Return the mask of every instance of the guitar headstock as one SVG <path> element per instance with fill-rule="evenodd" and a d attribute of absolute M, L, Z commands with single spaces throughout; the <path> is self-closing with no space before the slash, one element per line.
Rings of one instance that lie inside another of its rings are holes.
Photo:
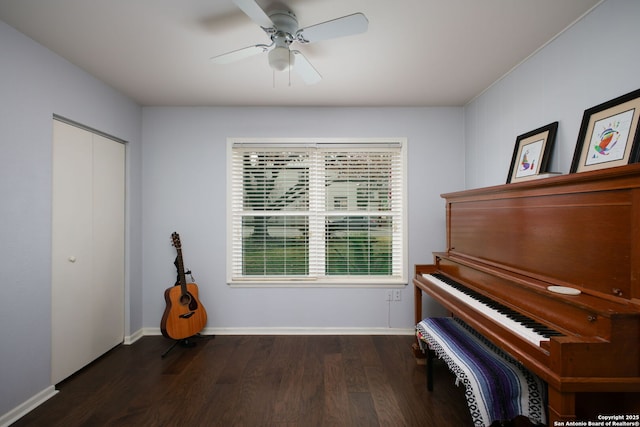
<path fill-rule="evenodd" d="M 180 249 L 181 247 L 180 237 L 178 233 L 177 232 L 173 232 L 171 236 L 172 240 L 172 244 L 176 249 Z"/>

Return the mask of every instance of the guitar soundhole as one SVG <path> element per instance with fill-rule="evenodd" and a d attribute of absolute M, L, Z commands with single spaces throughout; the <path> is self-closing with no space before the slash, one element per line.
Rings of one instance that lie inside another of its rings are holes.
<path fill-rule="evenodd" d="M 182 306 L 188 306 L 189 310 L 195 311 L 198 307 L 198 304 L 196 299 L 192 297 L 192 295 L 188 292 L 183 295 L 182 294 L 179 301 Z"/>
<path fill-rule="evenodd" d="M 188 293 L 184 293 L 186 294 L 181 295 L 180 300 L 180 304 L 183 305 L 187 305 L 191 303 L 192 299 L 190 294 Z"/>

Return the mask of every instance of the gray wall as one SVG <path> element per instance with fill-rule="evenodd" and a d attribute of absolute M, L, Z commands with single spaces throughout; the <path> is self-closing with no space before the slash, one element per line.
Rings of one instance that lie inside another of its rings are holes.
<path fill-rule="evenodd" d="M 143 209 L 145 213 L 143 227 L 144 253 L 144 326 L 157 328 L 164 308 L 163 291 L 175 281 L 175 250 L 169 243 L 171 232 L 178 231 L 181 237 L 185 267 L 192 270 L 200 291 L 200 298 L 209 315 L 208 327 L 219 334 L 226 328 L 252 330 L 265 327 L 270 331 L 297 328 L 320 330 L 328 328 L 398 328 L 411 329 L 413 324 L 413 289 L 409 287 L 402 289 L 402 301 L 389 304 L 385 299 L 386 290 L 367 288 L 230 288 L 226 283 L 226 169 L 227 137 L 408 137 L 408 170 L 409 278 L 415 263 L 432 262 L 431 251 L 444 249 L 445 211 L 440 192 L 458 190 L 463 187 L 463 159 L 462 108 L 158 108 L 144 108 L 143 123 Z"/>
<path fill-rule="evenodd" d="M 640 39 L 640 0 L 610 0 L 601 4 L 590 13 L 494 85 L 483 94 L 465 107 L 466 188 L 474 188 L 505 183 L 517 136 L 555 121 L 559 122 L 555 149 L 551 158 L 551 171 L 569 173 L 584 110 L 640 88 L 640 57 L 637 52 Z"/>
<path fill-rule="evenodd" d="M 51 338 L 51 173 L 52 115 L 58 114 L 128 141 L 127 154 L 128 205 L 127 264 L 127 307 L 127 334 L 142 327 L 141 304 L 141 206 L 140 202 L 141 108 L 128 99 L 0 21 L 0 179 L 0 279 L 5 293 L 0 301 L 0 416 L 50 386 Z"/>

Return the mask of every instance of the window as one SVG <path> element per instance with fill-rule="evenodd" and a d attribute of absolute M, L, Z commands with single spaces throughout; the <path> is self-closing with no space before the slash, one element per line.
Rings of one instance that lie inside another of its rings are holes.
<path fill-rule="evenodd" d="M 261 140 L 229 139 L 229 178 L 228 182 L 229 220 L 228 282 L 234 284 L 293 284 L 297 282 L 332 285 L 406 284 L 405 159 L 406 143 L 404 139 L 382 140 Z"/>

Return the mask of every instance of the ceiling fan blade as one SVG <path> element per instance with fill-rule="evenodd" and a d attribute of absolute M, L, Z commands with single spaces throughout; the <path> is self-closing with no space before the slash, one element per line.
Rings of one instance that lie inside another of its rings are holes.
<path fill-rule="evenodd" d="M 303 80 L 307 84 L 314 84 L 320 81 L 322 77 L 318 72 L 301 52 L 296 50 L 292 50 L 292 52 L 295 57 L 295 61 L 294 70 Z"/>
<path fill-rule="evenodd" d="M 270 28 L 274 27 L 274 24 L 267 14 L 264 11 L 254 0 L 233 0 L 233 3 L 237 6 L 248 16 L 255 22 L 263 28 Z"/>
<path fill-rule="evenodd" d="M 266 45 L 255 45 L 236 50 L 212 57 L 210 58 L 214 63 L 219 64 L 227 64 L 247 58 L 267 51 L 269 47 Z"/>
<path fill-rule="evenodd" d="M 317 24 L 298 30 L 296 36 L 299 42 L 304 43 L 309 43 L 366 32 L 368 28 L 368 20 L 364 14 L 360 13 L 350 15 Z"/>

